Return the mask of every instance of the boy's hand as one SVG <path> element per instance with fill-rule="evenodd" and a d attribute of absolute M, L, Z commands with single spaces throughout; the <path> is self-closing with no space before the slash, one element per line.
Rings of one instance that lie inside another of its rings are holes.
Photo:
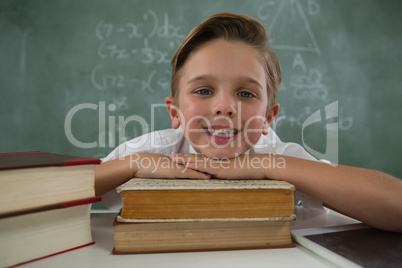
<path fill-rule="evenodd" d="M 133 171 L 132 177 L 153 178 L 172 178 L 170 179 L 178 178 L 201 179 L 209 179 L 211 176 L 202 172 L 192 169 L 186 167 L 186 166 L 173 162 L 168 156 L 160 154 L 146 153 L 138 153 L 129 155 L 130 167 Z"/>
<path fill-rule="evenodd" d="M 209 158 L 199 154 L 187 154 L 182 153 L 178 154 L 172 154 L 170 157 L 173 162 L 180 164 L 190 169 L 209 174 L 220 179 L 262 179 L 266 178 L 265 173 L 265 169 L 270 167 L 271 161 L 270 155 L 256 154 L 244 154 L 234 158 L 223 158 L 225 159 Z"/>

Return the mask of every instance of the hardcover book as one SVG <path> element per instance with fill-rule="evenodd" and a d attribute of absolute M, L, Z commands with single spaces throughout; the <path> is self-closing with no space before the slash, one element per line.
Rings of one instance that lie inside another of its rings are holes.
<path fill-rule="evenodd" d="M 270 219 L 259 220 L 251 219 L 240 219 L 213 221 L 192 221 L 170 222 L 147 222 L 125 223 L 120 222 L 116 219 L 114 223 L 114 247 L 113 254 L 128 254 L 199 251 L 234 250 L 293 247 L 290 231 L 290 223 L 296 217 L 293 215 L 289 217 L 274 217 Z"/>
<path fill-rule="evenodd" d="M 289 217 L 293 215 L 294 209 L 294 186 L 286 182 L 273 180 L 223 180 L 213 179 L 209 180 L 151 179 L 134 178 L 116 189 L 122 196 L 122 210 L 117 220 L 121 222 L 146 222 L 177 221 L 215 221 L 242 218 L 250 219 L 269 220 L 274 217 Z"/>
<path fill-rule="evenodd" d="M 22 153 L 12 153 L 0 154 L 0 216 L 12 213 L 22 213 L 27 210 L 70 201 L 75 200 L 90 198 L 95 196 L 94 185 L 94 166 L 100 163 L 100 160 L 90 158 L 70 156 L 41 152 L 26 152 Z"/>
<path fill-rule="evenodd" d="M 28 211 L 20 215 L 6 215 L 0 218 L 0 267 L 5 267 L 13 265 L 18 265 L 48 257 L 65 252 L 94 244 L 92 238 L 90 222 L 90 213 L 91 203 L 100 201 L 100 198 L 93 198 L 60 204 L 51 208 L 44 208 L 40 211 L 36 210 Z"/>

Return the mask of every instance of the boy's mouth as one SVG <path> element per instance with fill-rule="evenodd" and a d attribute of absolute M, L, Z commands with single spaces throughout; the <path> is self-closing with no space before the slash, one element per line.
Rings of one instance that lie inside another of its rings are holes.
<path fill-rule="evenodd" d="M 225 128 L 213 129 L 215 128 L 207 128 L 206 130 L 208 134 L 209 134 L 212 136 L 225 137 L 229 138 L 235 136 L 239 131 L 235 129 Z"/>
<path fill-rule="evenodd" d="M 210 140 L 211 140 L 213 144 L 218 145 L 223 145 L 232 143 L 236 138 L 238 133 L 240 132 L 239 130 L 230 128 L 205 128 L 206 133 Z"/>

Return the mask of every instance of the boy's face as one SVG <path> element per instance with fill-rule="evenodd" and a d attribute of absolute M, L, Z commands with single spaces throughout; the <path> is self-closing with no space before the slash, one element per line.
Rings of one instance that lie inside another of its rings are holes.
<path fill-rule="evenodd" d="M 260 138 L 262 134 L 267 134 L 270 125 L 278 113 L 279 105 L 275 104 L 271 110 L 267 112 L 267 84 L 264 70 L 255 51 L 243 43 L 220 40 L 214 40 L 205 44 L 189 56 L 182 70 L 182 74 L 179 83 L 179 93 L 177 98 L 167 97 L 165 101 L 172 120 L 172 127 L 177 128 L 181 125 L 185 137 L 198 153 L 204 153 L 207 157 L 232 158 L 245 152 L 253 146 Z"/>

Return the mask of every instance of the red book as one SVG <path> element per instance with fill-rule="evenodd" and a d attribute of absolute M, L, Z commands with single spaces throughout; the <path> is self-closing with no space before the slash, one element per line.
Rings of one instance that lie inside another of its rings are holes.
<path fill-rule="evenodd" d="M 82 165 L 99 164 L 101 160 L 97 159 L 84 157 L 71 156 L 51 153 L 36 151 L 31 152 L 26 152 L 4 153 L 0 153 L 0 170 L 8 169 L 25 168 L 39 167 L 58 166 L 69 166 Z"/>
<path fill-rule="evenodd" d="M 12 153 L 0 154 L 0 217 L 12 213 L 20 214 L 27 210 L 35 209 L 81 199 L 91 198 L 95 196 L 94 185 L 94 167 L 101 162 L 97 159 L 71 156 L 41 152 L 25 152 L 23 153 Z"/>
<path fill-rule="evenodd" d="M 52 208 L 42 208 L 42 210 L 32 210 L 20 215 L 10 215 L 0 218 L 0 250 L 1 254 L 0 261 L 0 267 L 14 266 L 23 264 L 70 251 L 94 244 L 92 238 L 90 222 L 90 213 L 91 203 L 100 201 L 100 198 L 96 197 L 67 203 L 62 203 Z"/>

